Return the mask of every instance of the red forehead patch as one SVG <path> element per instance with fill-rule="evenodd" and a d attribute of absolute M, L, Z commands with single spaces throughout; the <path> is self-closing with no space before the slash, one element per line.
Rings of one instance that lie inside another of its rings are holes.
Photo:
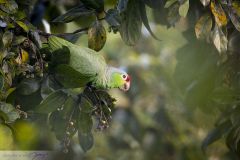
<path fill-rule="evenodd" d="M 129 82 L 131 79 L 129 75 L 128 75 L 126 79 L 126 82 Z"/>

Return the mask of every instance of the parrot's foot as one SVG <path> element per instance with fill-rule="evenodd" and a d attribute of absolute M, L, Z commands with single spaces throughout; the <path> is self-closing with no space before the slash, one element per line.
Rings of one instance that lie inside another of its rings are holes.
<path fill-rule="evenodd" d="M 97 88 L 91 83 L 89 83 L 86 85 L 87 87 L 91 92 L 96 90 Z"/>

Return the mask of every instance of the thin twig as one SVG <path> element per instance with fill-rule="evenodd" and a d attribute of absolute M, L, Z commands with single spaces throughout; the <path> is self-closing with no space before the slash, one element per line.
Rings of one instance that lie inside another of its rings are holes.
<path fill-rule="evenodd" d="M 71 33 L 57 33 L 55 34 L 47 33 L 43 31 L 39 30 L 37 31 L 39 34 L 40 35 L 46 38 L 47 38 L 53 35 L 56 36 L 63 37 L 67 35 L 76 34 L 78 33 L 87 31 L 89 28 L 87 27 L 83 28 L 78 29 Z"/>

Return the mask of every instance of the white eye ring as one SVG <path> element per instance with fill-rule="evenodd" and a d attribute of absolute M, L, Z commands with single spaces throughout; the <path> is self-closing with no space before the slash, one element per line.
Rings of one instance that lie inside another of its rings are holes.
<path fill-rule="evenodd" d="M 125 81 L 127 78 L 128 77 L 124 74 L 123 73 L 122 77 Z"/>

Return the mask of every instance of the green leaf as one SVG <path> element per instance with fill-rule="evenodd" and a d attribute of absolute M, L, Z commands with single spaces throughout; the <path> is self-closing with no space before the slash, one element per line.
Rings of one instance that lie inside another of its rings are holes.
<path fill-rule="evenodd" d="M 4 81 L 5 83 L 4 77 L 1 73 L 0 75 L 0 90 L 2 91 L 4 87 Z"/>
<path fill-rule="evenodd" d="M 8 2 L 0 5 L 0 9 L 9 14 L 12 14 L 16 12 L 18 8 L 18 7 L 17 3 L 13 0 L 8 0 Z"/>
<path fill-rule="evenodd" d="M 64 137 L 66 134 L 67 121 L 65 118 L 64 120 L 60 112 L 58 111 L 56 111 L 52 113 L 51 114 L 49 118 L 49 124 L 51 127 L 51 129 L 54 133 L 57 139 L 61 141 L 65 138 Z"/>
<path fill-rule="evenodd" d="M 58 83 L 54 78 L 54 77 L 49 75 L 48 77 L 47 75 L 46 79 L 45 77 L 41 85 L 41 97 L 44 99 L 50 94 L 56 90 L 60 89 L 61 87 Z"/>
<path fill-rule="evenodd" d="M 89 99 L 83 96 L 81 97 L 80 110 L 80 111 L 86 113 L 92 113 L 93 109 L 91 102 L 88 100 Z"/>
<path fill-rule="evenodd" d="M 119 0 L 117 6 L 117 10 L 118 8 L 119 13 L 121 13 L 125 11 L 126 11 L 128 3 L 128 0 Z"/>
<path fill-rule="evenodd" d="M 91 113 L 85 113 L 81 111 L 81 105 L 80 107 L 80 112 L 79 117 L 77 121 L 78 125 L 78 130 L 82 133 L 90 133 L 92 129 L 93 123 L 93 122 L 92 118 Z"/>
<path fill-rule="evenodd" d="M 65 135 L 66 137 L 67 132 L 69 132 L 69 136 L 73 136 L 76 133 L 77 129 L 75 129 L 75 124 L 72 122 L 76 120 L 78 113 L 79 112 L 75 112 L 75 110 L 77 106 L 77 101 L 71 96 L 69 96 L 63 105 L 63 108 L 59 110 L 52 113 L 51 114 L 49 119 L 49 123 L 58 140 L 64 140 Z M 68 123 L 70 122 L 71 124 Z"/>
<path fill-rule="evenodd" d="M 78 135 L 79 143 L 83 150 L 85 152 L 92 148 L 92 147 L 94 143 L 94 138 L 92 134 L 93 133 L 83 133 L 79 131 L 78 130 Z"/>
<path fill-rule="evenodd" d="M 38 80 L 34 79 L 25 79 L 23 80 L 22 80 L 20 84 L 17 86 L 17 90 L 19 94 L 24 95 L 29 95 L 37 91 L 40 87 L 40 82 Z"/>
<path fill-rule="evenodd" d="M 231 126 L 231 122 L 230 121 L 226 121 L 224 122 L 218 126 L 210 132 L 208 134 L 204 140 L 203 139 L 202 145 L 201 147 L 203 151 L 205 151 L 207 147 L 211 144 L 224 136 L 229 131 Z"/>
<path fill-rule="evenodd" d="M 164 8 L 168 8 L 176 2 L 179 0 L 168 0 L 165 4 Z"/>
<path fill-rule="evenodd" d="M 143 2 L 140 2 L 139 7 L 142 21 L 144 25 L 153 38 L 156 38 L 154 39 L 159 40 L 152 31 L 148 21 L 146 10 L 145 5 Z"/>
<path fill-rule="evenodd" d="M 240 14 L 240 2 L 238 1 L 233 1 L 232 4 L 232 6 L 231 6 L 234 11 L 238 16 L 239 18 Z"/>
<path fill-rule="evenodd" d="M 98 12 L 102 12 L 104 9 L 104 0 L 81 0 L 82 3 L 88 8 L 96 10 Z"/>
<path fill-rule="evenodd" d="M 26 16 L 26 15 L 24 11 L 22 11 L 18 10 L 17 13 L 14 14 L 14 15 L 17 20 L 21 20 L 27 17 Z"/>
<path fill-rule="evenodd" d="M 233 8 L 235 7 L 228 7 L 228 12 L 227 12 L 233 24 L 238 31 L 240 31 L 240 18 L 237 13 L 237 11 Z"/>
<path fill-rule="evenodd" d="M 27 25 L 21 21 L 16 21 L 16 22 L 25 32 L 29 32 L 29 29 Z"/>
<path fill-rule="evenodd" d="M 195 30 L 196 36 L 198 39 L 201 39 L 209 37 L 211 32 L 212 26 L 212 19 L 210 15 L 208 14 L 203 15 L 202 17 L 200 17 L 195 26 Z"/>
<path fill-rule="evenodd" d="M 51 62 L 54 66 L 60 64 L 69 64 L 70 58 L 70 52 L 68 48 L 64 46 L 63 48 L 56 50 L 52 53 Z"/>
<path fill-rule="evenodd" d="M 31 40 L 32 40 L 35 45 L 36 45 L 38 49 L 42 48 L 42 43 L 38 32 L 36 31 L 30 31 Z"/>
<path fill-rule="evenodd" d="M 13 40 L 13 33 L 9 31 L 6 31 L 3 35 L 2 40 L 4 47 L 9 47 Z"/>
<path fill-rule="evenodd" d="M 106 41 L 106 31 L 103 25 L 98 20 L 96 21 L 95 21 L 93 25 L 88 29 L 88 47 L 96 51 L 100 51 L 104 46 Z"/>
<path fill-rule="evenodd" d="M 180 18 L 178 10 L 179 12 L 179 3 L 175 3 L 169 7 L 168 12 L 167 19 L 168 23 L 172 26 L 174 26 L 177 21 L 178 23 L 178 21 Z"/>
<path fill-rule="evenodd" d="M 13 41 L 13 45 L 18 45 L 24 42 L 27 38 L 24 36 L 20 36 L 22 35 L 18 36 L 15 36 Z"/>
<path fill-rule="evenodd" d="M 113 27 L 117 27 L 120 26 L 120 15 L 117 9 L 109 9 L 106 14 L 105 20 L 107 21 L 109 25 Z"/>
<path fill-rule="evenodd" d="M 20 118 L 19 112 L 10 104 L 2 102 L 0 102 L 0 111 L 6 115 L 3 117 L 7 123 L 9 123 L 13 122 L 17 119 Z M 0 114 L 0 116 L 2 115 L 4 114 Z"/>
<path fill-rule="evenodd" d="M 83 87 L 89 82 L 90 82 L 92 77 L 86 76 L 88 75 L 83 75 L 68 65 L 62 64 L 63 65 L 58 65 L 55 69 L 55 76 L 58 81 L 66 88 L 78 88 Z"/>
<path fill-rule="evenodd" d="M 50 113 L 57 110 L 58 108 L 61 109 L 62 109 L 63 105 L 65 102 L 68 96 L 67 95 L 67 94 L 60 90 L 58 91 L 56 91 L 52 93 L 43 100 L 42 101 L 35 109 L 36 112 L 41 113 Z"/>
<path fill-rule="evenodd" d="M 81 5 L 79 6 L 78 6 L 74 8 L 71 9 L 64 14 L 60 16 L 53 20 L 53 22 L 57 22 L 66 23 L 70 22 L 78 18 L 83 16 L 83 17 L 92 15 L 94 12 L 94 10 L 86 8 L 85 6 Z"/>
<path fill-rule="evenodd" d="M 153 9 L 160 9 L 160 6 L 163 6 L 163 3 L 166 1 L 158 0 L 142 0 L 142 2 L 143 2 L 148 6 Z"/>
<path fill-rule="evenodd" d="M 123 12 L 121 14 L 121 24 L 119 27 L 119 31 L 121 35 L 122 38 L 127 45 L 135 45 L 140 38 L 141 34 L 141 29 L 142 25 L 141 14 L 139 10 L 135 8 L 139 8 L 139 1 L 135 0 L 130 0 L 127 5 L 127 9 Z"/>
<path fill-rule="evenodd" d="M 208 6 L 210 2 L 210 0 L 200 0 L 204 7 Z"/>
<path fill-rule="evenodd" d="M 179 15 L 183 17 L 186 17 L 187 14 L 189 9 L 189 0 L 185 0 L 185 2 L 184 3 L 180 5 L 179 10 Z"/>

